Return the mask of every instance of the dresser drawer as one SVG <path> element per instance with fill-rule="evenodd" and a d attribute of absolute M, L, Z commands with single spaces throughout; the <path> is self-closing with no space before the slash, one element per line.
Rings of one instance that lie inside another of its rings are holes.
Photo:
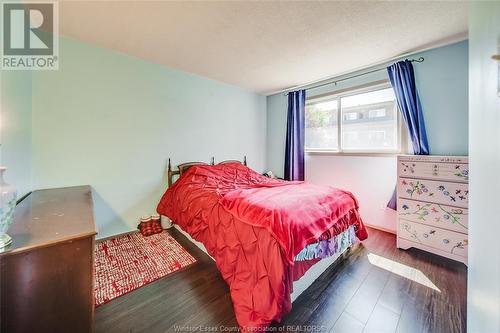
<path fill-rule="evenodd" d="M 434 181 L 418 179 L 402 178 L 398 178 L 398 197 L 430 202 L 441 204 L 466 208 L 468 207 L 468 184 L 462 183 L 450 183 L 439 181 Z"/>
<path fill-rule="evenodd" d="M 452 207 L 435 203 L 431 203 L 404 199 L 400 198 L 398 201 L 398 217 L 414 222 L 429 225 L 433 227 L 437 227 L 459 232 L 464 233 L 468 233 L 468 210 L 464 208 L 460 208 Z"/>
<path fill-rule="evenodd" d="M 400 219 L 399 218 L 398 225 L 399 223 L 398 237 L 426 246 L 454 255 L 456 255 L 467 258 L 468 235 L 438 228 L 434 228 L 429 226 Z"/>
<path fill-rule="evenodd" d="M 432 179 L 449 181 L 460 182 L 468 182 L 469 172 L 469 168 L 468 164 L 460 163 L 445 163 L 434 161 L 436 162 L 421 162 L 404 160 L 400 160 L 398 164 L 398 174 L 403 177 L 416 178 Z"/>

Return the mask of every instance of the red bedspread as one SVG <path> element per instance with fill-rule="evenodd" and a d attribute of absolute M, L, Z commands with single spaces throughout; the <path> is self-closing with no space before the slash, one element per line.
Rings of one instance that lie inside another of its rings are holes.
<path fill-rule="evenodd" d="M 211 256 L 215 258 L 218 267 L 224 279 L 229 284 L 235 312 L 239 325 L 245 329 L 267 326 L 274 320 L 279 321 L 291 308 L 290 294 L 292 290 L 293 274 L 293 256 L 306 245 L 315 241 L 324 232 L 332 229 L 340 233 L 350 225 L 355 224 L 358 238 L 363 239 L 367 237 L 366 231 L 357 212 L 357 200 L 349 193 L 331 188 L 311 185 L 300 182 L 286 182 L 267 178 L 238 163 L 213 166 L 193 166 L 163 195 L 157 209 L 158 213 L 167 216 L 195 239 L 203 243 Z"/>
<path fill-rule="evenodd" d="M 307 245 L 318 240 L 322 233 L 334 226 L 338 228 L 336 234 L 348 229 L 350 220 L 360 221 L 357 210 L 357 201 L 351 193 L 331 187 L 302 183 L 292 183 L 284 182 L 286 186 L 268 187 L 259 187 L 247 189 L 239 189 L 228 193 L 219 201 L 227 210 L 243 222 L 267 229 L 280 244 L 289 263 L 293 263 L 293 258 Z M 362 240 L 367 237 L 365 230 L 359 222 L 357 236 Z"/>

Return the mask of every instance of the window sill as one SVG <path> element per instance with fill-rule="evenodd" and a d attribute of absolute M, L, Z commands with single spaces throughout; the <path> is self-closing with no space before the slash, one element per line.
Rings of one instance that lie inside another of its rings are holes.
<path fill-rule="evenodd" d="M 305 153 L 307 155 L 311 155 L 334 156 L 347 156 L 370 157 L 395 157 L 402 154 L 406 154 L 402 152 L 368 152 L 364 151 L 364 152 L 360 151 L 360 152 L 353 151 L 349 152 L 345 151 L 340 152 L 338 151 L 324 151 L 306 150 Z"/>

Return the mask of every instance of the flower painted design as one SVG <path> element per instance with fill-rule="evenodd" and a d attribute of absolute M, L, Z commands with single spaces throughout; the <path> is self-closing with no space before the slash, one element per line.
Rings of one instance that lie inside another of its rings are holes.
<path fill-rule="evenodd" d="M 441 185 L 437 187 L 438 190 L 442 192 L 443 195 L 448 197 L 451 202 L 454 202 L 461 201 L 467 200 L 468 192 L 468 190 L 464 190 L 463 193 L 461 189 L 457 189 L 454 193 L 450 193 L 450 192 L 445 186 Z"/>
<path fill-rule="evenodd" d="M 416 230 L 408 223 L 404 223 L 402 226 L 403 231 L 404 231 L 408 234 L 410 239 L 422 244 L 425 244 L 433 239 L 438 240 L 442 237 L 433 229 L 429 229 L 428 231 L 424 231 L 420 233 Z M 446 238 L 441 239 L 442 244 L 447 247 L 453 245 L 449 250 L 452 255 L 456 249 L 464 249 L 468 244 L 468 240 L 466 239 L 453 244 L 450 239 Z M 425 240 L 423 243 L 420 237 Z"/>
<path fill-rule="evenodd" d="M 464 249 L 467 245 L 468 247 L 468 240 L 466 239 L 464 240 L 463 240 L 457 243 L 452 247 L 451 252 L 453 254 L 455 250 L 455 249 L 459 248 L 460 249 Z"/>
<path fill-rule="evenodd" d="M 415 169 L 414 169 L 416 165 L 415 163 L 410 164 L 408 163 L 403 163 L 402 161 L 401 165 L 403 166 L 403 171 L 406 172 L 415 173 Z"/>
<path fill-rule="evenodd" d="M 405 191 L 411 196 L 413 196 L 414 193 L 421 195 L 426 187 L 424 184 L 418 181 L 414 182 L 414 181 L 407 182 L 403 180 L 402 184 L 404 185 L 408 185 L 410 187 Z"/>
<path fill-rule="evenodd" d="M 454 209 L 449 209 L 438 204 L 429 203 L 421 204 L 419 203 L 415 205 L 415 209 L 410 209 L 411 207 L 407 204 L 403 203 L 401 207 L 403 211 L 399 212 L 399 216 L 408 216 L 412 217 L 416 220 L 424 222 L 433 221 L 436 223 L 441 223 L 445 222 L 455 224 L 460 226 L 465 229 L 468 229 L 467 226 L 462 223 L 463 218 L 465 215 L 463 209 L 453 208 Z"/>
<path fill-rule="evenodd" d="M 464 169 L 464 166 L 460 165 L 455 165 L 455 170 L 454 175 L 465 180 L 468 180 L 469 176 L 469 171 L 468 169 Z"/>
<path fill-rule="evenodd" d="M 407 223 L 406 222 L 403 226 L 403 229 L 407 232 L 409 233 L 410 237 L 411 238 L 419 243 L 422 243 L 418 236 L 418 234 L 416 230 L 412 230 L 411 226 Z"/>

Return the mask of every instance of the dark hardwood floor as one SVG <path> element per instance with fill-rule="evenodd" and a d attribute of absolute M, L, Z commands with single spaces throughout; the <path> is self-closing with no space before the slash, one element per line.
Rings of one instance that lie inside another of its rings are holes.
<path fill-rule="evenodd" d="M 466 282 L 467 270 L 464 265 L 414 249 L 403 251 L 396 248 L 394 235 L 369 228 L 369 239 L 354 247 L 324 273 L 294 302 L 292 311 L 279 323 L 272 324 L 271 329 L 277 331 L 349 332 L 399 332 L 403 333 L 424 332 L 465 332 L 466 322 Z M 171 233 L 199 262 L 96 308 L 96 332 L 171 332 L 202 331 L 208 328 L 227 329 L 237 326 L 227 285 L 222 279 L 213 261 L 175 229 L 170 229 Z"/>

